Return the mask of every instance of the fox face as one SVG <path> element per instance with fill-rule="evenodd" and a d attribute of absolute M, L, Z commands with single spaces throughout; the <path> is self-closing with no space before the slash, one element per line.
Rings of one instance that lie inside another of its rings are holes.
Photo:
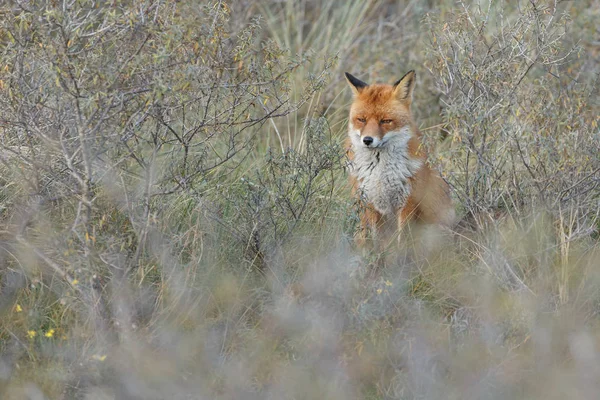
<path fill-rule="evenodd" d="M 410 107 L 412 100 L 412 93 L 415 83 L 415 71 L 411 71 L 393 85 L 377 84 L 369 85 L 348 73 L 344 74 L 354 94 L 354 101 L 351 107 L 349 122 L 349 135 L 353 145 L 357 148 L 379 149 L 386 146 L 396 140 L 404 140 L 411 135 L 411 120 Z"/>

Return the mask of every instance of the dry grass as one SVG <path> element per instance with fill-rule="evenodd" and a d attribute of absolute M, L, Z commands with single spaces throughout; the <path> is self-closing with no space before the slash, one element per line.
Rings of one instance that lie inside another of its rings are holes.
<path fill-rule="evenodd" d="M 600 199 L 599 60 L 598 27 L 600 2 L 482 1 L 251 1 L 206 3 L 150 1 L 106 7 L 95 1 L 65 2 L 35 0 L 0 5 L 0 219 L 0 398 L 5 399 L 500 399 L 593 399 L 600 388 L 600 247 L 598 243 Z M 369 273 L 374 254 L 361 254 L 350 243 L 358 219 L 347 189 L 342 145 L 350 96 L 342 79 L 346 70 L 367 81 L 392 81 L 413 67 L 419 74 L 413 109 L 433 158 L 451 185 L 462 223 L 426 259 L 399 258 L 374 277 Z"/>

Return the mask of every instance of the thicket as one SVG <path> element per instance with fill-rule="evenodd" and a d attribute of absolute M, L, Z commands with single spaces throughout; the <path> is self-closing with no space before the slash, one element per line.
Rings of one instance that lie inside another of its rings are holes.
<path fill-rule="evenodd" d="M 593 398 L 599 389 L 599 251 L 600 173 L 598 1 L 346 1 L 184 1 L 14 0 L 0 4 L 0 397 L 9 399 L 318 398 L 338 399 Z M 450 183 L 461 222 L 428 259 L 390 264 L 375 279 L 369 274 L 371 255 L 361 254 L 351 243 L 358 216 L 346 183 L 344 139 L 351 96 L 342 77 L 345 70 L 367 81 L 394 81 L 412 68 L 418 72 L 413 111 L 430 153 L 430 160 Z"/>

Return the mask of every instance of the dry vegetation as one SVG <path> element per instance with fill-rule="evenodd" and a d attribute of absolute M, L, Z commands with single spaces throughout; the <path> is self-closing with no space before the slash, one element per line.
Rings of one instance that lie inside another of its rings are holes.
<path fill-rule="evenodd" d="M 593 399 L 600 390 L 600 81 L 600 1 L 563 1 L 293 0 L 190 1 L 8 0 L 0 8 L 0 399 Z M 419 73 L 413 109 L 432 157 L 452 187 L 461 223 L 427 259 L 398 259 L 374 278 L 368 273 L 374 254 L 362 254 L 351 245 L 357 217 L 346 183 L 343 142 L 350 96 L 341 74 L 346 70 L 369 82 L 395 80 L 411 68 Z"/>

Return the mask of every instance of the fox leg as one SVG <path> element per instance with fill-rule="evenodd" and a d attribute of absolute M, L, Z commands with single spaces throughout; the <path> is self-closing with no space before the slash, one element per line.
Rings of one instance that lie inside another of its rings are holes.
<path fill-rule="evenodd" d="M 419 217 L 418 204 L 410 197 L 407 202 L 397 213 L 397 227 L 396 225 L 397 233 L 398 245 L 401 245 L 406 238 L 407 232 L 410 229 L 407 226 L 411 220 L 415 220 Z"/>
<path fill-rule="evenodd" d="M 361 218 L 360 229 L 355 238 L 356 244 L 360 247 L 364 247 L 369 242 L 370 247 L 377 248 L 376 244 L 378 239 L 382 217 L 379 212 L 370 207 L 366 206 L 361 214 Z"/>
<path fill-rule="evenodd" d="M 368 254 L 376 256 L 373 262 L 374 268 L 369 272 L 375 276 L 385 265 L 385 249 L 386 241 L 385 220 L 382 214 L 372 208 L 367 206 L 363 211 L 361 218 L 361 228 L 358 237 L 357 243 L 363 250 L 363 256 Z"/>

